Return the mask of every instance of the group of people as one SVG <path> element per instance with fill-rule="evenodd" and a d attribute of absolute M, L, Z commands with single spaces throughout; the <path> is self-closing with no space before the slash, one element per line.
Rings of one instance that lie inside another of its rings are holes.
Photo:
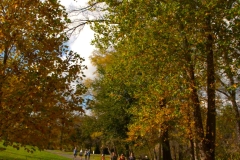
<path fill-rule="evenodd" d="M 129 157 L 127 158 L 123 155 L 125 154 L 121 154 L 119 158 L 118 157 L 115 153 L 116 152 L 112 152 L 111 156 L 111 160 L 135 160 L 135 157 L 133 153 L 131 152 Z M 102 154 L 102 160 L 105 160 L 105 156 L 106 155 Z"/>
<path fill-rule="evenodd" d="M 134 154 L 131 152 L 129 157 L 127 158 L 123 155 L 125 154 L 121 154 L 119 157 L 114 153 L 116 152 L 112 152 L 111 156 L 111 160 L 136 160 Z M 82 159 L 84 155 L 85 159 L 83 160 L 90 160 L 90 149 L 85 149 L 84 153 L 82 149 L 81 149 L 79 153 L 80 159 L 82 160 L 84 159 Z M 74 158 L 76 158 L 78 154 L 77 147 L 75 147 L 73 151 Z M 101 158 L 102 156 L 101 160 L 105 160 L 105 156 L 103 153 L 102 155 Z"/>
<path fill-rule="evenodd" d="M 82 160 L 84 155 L 85 159 L 83 160 L 90 160 L 90 149 L 85 149 L 84 153 L 82 149 L 81 149 L 79 153 L 80 159 Z M 74 158 L 76 158 L 78 153 L 77 148 L 76 146 L 73 151 Z"/>

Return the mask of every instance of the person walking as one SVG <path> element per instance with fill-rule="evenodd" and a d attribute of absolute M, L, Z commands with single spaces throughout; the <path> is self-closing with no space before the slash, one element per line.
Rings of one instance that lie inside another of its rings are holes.
<path fill-rule="evenodd" d="M 119 156 L 119 160 L 125 160 L 125 158 L 124 154 L 121 154 L 120 158 Z"/>
<path fill-rule="evenodd" d="M 77 154 L 77 147 L 75 147 L 73 151 L 74 158 L 76 158 Z"/>
<path fill-rule="evenodd" d="M 87 160 L 90 160 L 90 149 L 88 149 L 87 154 Z"/>
<path fill-rule="evenodd" d="M 131 152 L 129 158 L 127 159 L 131 160 L 135 160 L 135 156 L 134 156 L 133 152 Z"/>
<path fill-rule="evenodd" d="M 113 160 L 117 160 L 117 156 L 114 151 L 113 153 L 112 151 L 111 158 L 109 159 Z"/>
<path fill-rule="evenodd" d="M 85 160 L 87 160 L 88 156 L 87 155 L 87 150 L 86 148 L 84 152 Z"/>
<path fill-rule="evenodd" d="M 82 160 L 83 154 L 82 148 L 79 153 L 80 159 L 81 160 Z"/>
<path fill-rule="evenodd" d="M 101 160 L 105 160 L 105 155 L 103 154 L 102 153 Z"/>

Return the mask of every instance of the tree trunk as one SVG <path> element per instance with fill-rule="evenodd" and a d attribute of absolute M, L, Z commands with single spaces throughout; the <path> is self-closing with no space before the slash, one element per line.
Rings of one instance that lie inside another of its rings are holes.
<path fill-rule="evenodd" d="M 126 155 L 125 153 L 126 157 L 129 157 L 129 146 L 130 145 L 126 144 L 125 145 Z"/>
<path fill-rule="evenodd" d="M 171 156 L 170 143 L 169 142 L 168 129 L 166 129 L 163 134 L 162 137 L 162 144 L 163 156 L 163 160 L 172 160 Z"/>
<path fill-rule="evenodd" d="M 195 135 L 197 140 L 200 153 L 203 157 L 206 157 L 206 150 L 204 144 L 202 143 L 204 139 L 204 133 L 202 120 L 201 109 L 200 103 L 197 91 L 197 87 L 195 77 L 195 73 L 193 60 L 192 60 L 190 48 L 188 40 L 185 34 L 182 34 L 183 40 L 183 48 L 185 53 L 184 56 L 185 60 L 187 65 L 185 66 L 189 82 L 189 88 L 191 88 L 191 91 L 190 96 L 193 107 L 193 113 L 194 121 L 195 127 L 194 125 Z M 180 26 L 179 26 L 181 31 L 184 31 L 184 26 L 182 22 L 179 22 Z"/>
<path fill-rule="evenodd" d="M 193 107 L 193 113 L 195 128 L 195 135 L 198 143 L 199 151 L 202 156 L 206 158 L 206 152 L 205 147 L 202 142 L 204 139 L 204 133 L 202 119 L 201 112 L 201 108 L 199 98 L 198 96 L 196 82 L 194 73 L 195 73 L 194 69 L 194 65 L 190 55 L 188 42 L 186 36 L 184 39 L 184 46 L 187 51 L 186 51 L 187 53 L 185 55 L 185 59 L 188 65 L 187 69 L 187 73 L 189 81 L 189 86 L 191 89 L 191 91 L 190 96 Z"/>
<path fill-rule="evenodd" d="M 168 131 L 168 127 L 165 127 L 167 128 L 163 130 L 161 141 L 162 143 L 162 152 L 163 160 L 172 160 L 171 156 L 171 152 L 169 138 Z M 163 100 L 159 102 L 159 106 L 162 108 L 165 108 L 166 106 L 166 98 L 164 99 Z M 166 123 L 165 121 L 165 125 L 168 126 Z"/>
<path fill-rule="evenodd" d="M 237 139 L 238 144 L 240 141 L 240 116 L 237 104 L 236 101 L 235 92 L 235 90 L 233 94 L 235 95 L 231 95 L 231 100 L 233 107 L 233 108 L 235 112 L 235 116 L 237 124 L 237 132 L 238 130 Z"/>
<path fill-rule="evenodd" d="M 153 150 L 154 154 L 154 160 L 158 160 L 157 157 L 156 147 L 155 146 Z"/>
<path fill-rule="evenodd" d="M 193 139 L 190 139 L 190 156 L 191 156 L 190 160 L 194 160 L 195 159 L 194 150 L 194 143 Z"/>
<path fill-rule="evenodd" d="M 207 37 L 206 47 L 207 57 L 207 93 L 208 97 L 207 102 L 208 102 L 207 107 L 207 116 L 206 133 L 206 137 L 204 141 L 203 141 L 206 148 L 206 156 L 207 154 L 206 160 L 214 160 L 215 158 L 215 147 L 216 127 L 216 115 L 215 96 L 215 77 L 213 49 L 213 38 L 211 32 L 211 18 L 209 14 L 206 18 L 206 33 L 208 34 Z"/>
<path fill-rule="evenodd" d="M 158 160 L 161 160 L 162 158 L 162 145 L 163 144 L 159 143 L 159 151 Z"/>
<path fill-rule="evenodd" d="M 179 148 L 179 157 L 178 155 L 179 159 L 179 160 L 183 160 L 184 159 L 183 148 L 183 147 L 180 143 Z"/>
<path fill-rule="evenodd" d="M 195 154 L 194 160 L 199 160 L 198 148 L 197 145 L 199 143 L 195 142 L 198 140 L 194 139 L 194 156 Z"/>

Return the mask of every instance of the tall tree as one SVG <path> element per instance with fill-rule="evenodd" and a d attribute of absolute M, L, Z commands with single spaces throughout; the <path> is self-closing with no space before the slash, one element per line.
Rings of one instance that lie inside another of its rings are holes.
<path fill-rule="evenodd" d="M 147 135 L 155 129 L 159 129 L 159 126 L 169 125 L 172 120 L 179 125 L 187 128 L 184 123 L 180 121 L 179 117 L 190 117 L 189 126 L 193 132 L 190 140 L 192 144 L 197 142 L 201 159 L 215 159 L 216 119 L 217 115 L 216 96 L 216 67 L 221 74 L 225 64 L 220 62 L 231 56 L 234 60 L 233 51 L 238 52 L 236 45 L 239 34 L 235 27 L 238 26 L 238 17 L 235 11 L 240 8 L 237 1 L 224 1 L 219 0 L 211 1 L 140 1 L 111 1 L 105 0 L 100 2 L 104 2 L 108 5 L 105 9 L 108 11 L 105 17 L 106 21 L 103 23 L 95 23 L 93 28 L 96 32 L 95 41 L 96 46 L 101 50 L 107 51 L 112 50 L 111 55 L 116 59 L 107 72 L 102 76 L 109 85 L 113 80 L 117 85 L 110 89 L 113 92 L 119 90 L 119 86 L 127 86 L 131 91 L 131 97 L 138 99 L 138 102 L 130 107 L 129 111 L 134 115 L 133 122 L 130 126 L 136 126 L 130 129 L 131 135 Z M 237 78 L 238 69 L 236 65 L 240 61 L 230 60 L 231 66 L 235 76 L 229 76 L 227 77 Z M 156 106 L 164 99 L 167 99 L 166 110 L 160 110 Z M 171 118 L 167 119 L 161 119 L 166 111 Z M 234 90 L 236 90 L 238 81 L 231 82 Z M 236 34 L 232 38 L 228 38 L 233 29 Z M 223 54 L 222 50 L 232 51 L 231 54 Z M 227 23 L 232 24 L 229 29 Z M 191 109 L 187 109 L 186 106 L 191 107 Z M 200 102 L 207 102 L 205 105 Z M 230 17 L 227 21 L 225 17 Z M 206 110 L 206 114 L 201 113 Z M 233 41 L 228 44 L 227 41 Z M 186 128 L 183 132 L 187 132 Z"/>
<path fill-rule="evenodd" d="M 98 52 L 96 51 L 91 58 L 92 62 L 98 69 L 98 76 L 95 81 L 91 85 L 94 91 L 93 100 L 95 101 L 91 108 L 93 112 L 98 119 L 98 126 L 100 126 L 101 131 L 106 143 L 107 141 L 111 144 L 116 147 L 114 144 L 119 141 L 124 140 L 127 136 L 126 134 L 128 130 L 127 127 L 129 120 L 130 115 L 127 110 L 133 101 L 133 99 L 130 95 L 128 87 L 123 84 L 120 80 L 114 79 L 113 75 L 108 71 L 112 69 L 111 67 L 116 63 L 114 57 L 106 52 L 104 53 Z M 113 91 L 112 88 L 117 89 Z M 111 149 L 113 148 L 108 148 Z"/>
<path fill-rule="evenodd" d="M 80 83 L 85 67 L 81 64 L 84 60 L 80 55 L 69 50 L 65 44 L 68 39 L 64 31 L 66 27 L 68 19 L 64 7 L 60 5 L 58 1 L 52 0 L 41 1 L 41 0 L 26 1 L 14 0 L 1 0 L 0 21 L 0 47 L 0 122 L 1 124 L 0 139 L 5 141 L 9 144 L 18 143 L 22 145 L 33 145 L 42 149 L 47 146 L 49 138 L 49 128 L 61 126 L 57 124 L 63 117 L 67 118 L 68 114 L 62 114 L 66 111 L 83 111 L 81 107 L 82 99 L 81 95 L 85 92 L 85 88 L 81 87 L 77 92 L 73 83 L 77 81 Z"/>

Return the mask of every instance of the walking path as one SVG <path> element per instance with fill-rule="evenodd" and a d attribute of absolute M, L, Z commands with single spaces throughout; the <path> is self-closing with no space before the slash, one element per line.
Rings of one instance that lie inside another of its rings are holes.
<path fill-rule="evenodd" d="M 76 160 L 80 160 L 82 159 L 78 156 L 74 159 L 73 155 L 65 153 L 61 151 L 51 150 L 44 150 L 46 151 L 60 156 L 68 158 L 74 160 L 72 159 Z"/>
<path fill-rule="evenodd" d="M 44 150 L 46 151 L 60 156 L 68 158 L 73 160 L 85 160 L 84 157 L 81 159 L 81 157 L 79 155 L 75 158 L 74 159 L 73 154 L 70 154 L 62 151 L 54 150 Z M 99 159 L 97 158 L 93 155 L 91 155 L 91 160 L 92 160 Z"/>

